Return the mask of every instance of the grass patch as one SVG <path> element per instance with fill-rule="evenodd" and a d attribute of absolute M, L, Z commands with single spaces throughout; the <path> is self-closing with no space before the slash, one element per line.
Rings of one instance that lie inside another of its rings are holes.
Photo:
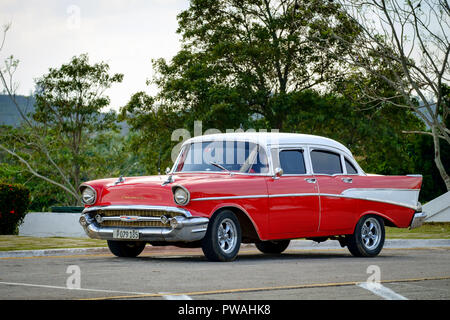
<path fill-rule="evenodd" d="M 101 240 L 86 238 L 76 238 L 54 237 L 45 238 L 39 237 L 30 237 L 10 235 L 0 235 L 0 251 L 29 250 L 51 249 L 70 248 L 78 248 L 101 247 L 106 247 L 106 240 Z"/>
<path fill-rule="evenodd" d="M 424 223 L 421 227 L 410 230 L 407 228 L 400 228 L 386 227 L 386 238 L 389 239 L 450 239 L 450 222 L 427 222 L 429 223 Z"/>

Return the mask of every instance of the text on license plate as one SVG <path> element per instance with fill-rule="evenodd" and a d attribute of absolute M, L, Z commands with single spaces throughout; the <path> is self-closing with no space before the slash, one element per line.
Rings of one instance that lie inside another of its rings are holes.
<path fill-rule="evenodd" d="M 113 238 L 118 239 L 139 239 L 139 231 L 134 229 L 114 229 L 113 232 Z"/>

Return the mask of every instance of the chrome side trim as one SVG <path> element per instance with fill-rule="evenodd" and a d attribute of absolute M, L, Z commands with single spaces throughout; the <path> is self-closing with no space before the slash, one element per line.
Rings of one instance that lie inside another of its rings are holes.
<path fill-rule="evenodd" d="M 284 194 L 262 195 L 256 195 L 234 196 L 212 197 L 208 197 L 192 199 L 191 201 L 197 201 L 218 200 L 224 200 L 237 199 L 266 198 L 288 197 L 299 197 L 316 196 L 321 195 L 318 193 L 292 193 L 288 194 Z"/>
<path fill-rule="evenodd" d="M 81 213 L 84 214 L 92 211 L 115 210 L 137 210 L 164 211 L 182 214 L 186 217 L 192 217 L 191 213 L 187 210 L 182 208 L 176 207 L 166 206 L 144 205 L 112 205 L 108 206 L 97 206 L 85 208 Z"/>
<path fill-rule="evenodd" d="M 316 196 L 321 195 L 318 193 L 293 193 L 289 194 L 276 194 L 270 195 L 267 197 L 271 198 L 286 197 L 301 197 Z"/>
<path fill-rule="evenodd" d="M 409 208 L 418 211 L 420 207 L 419 203 L 417 201 L 419 189 L 398 189 L 376 188 L 372 189 L 364 188 L 358 189 L 354 188 L 345 190 L 340 194 L 316 193 L 295 193 L 283 194 L 261 195 L 230 196 L 216 197 L 208 197 L 192 199 L 190 200 L 193 201 L 225 200 L 261 198 L 296 197 L 306 197 L 311 196 L 344 198 L 370 201 L 391 204 Z M 380 198 L 375 197 L 365 196 L 364 192 L 370 193 L 376 191 L 385 191 L 389 192 L 404 191 L 418 193 L 411 197 L 403 199 L 404 195 L 398 201 L 396 195 L 390 197 L 385 194 L 380 195 Z M 352 194 L 353 190 L 361 191 L 359 195 Z"/>
<path fill-rule="evenodd" d="M 358 191 L 420 191 L 420 189 L 409 189 L 391 188 L 350 188 L 345 190 L 341 193 L 349 192 L 357 190 Z"/>
<path fill-rule="evenodd" d="M 213 197 L 205 197 L 201 198 L 191 199 L 191 201 L 199 201 L 216 200 L 220 200 L 239 199 L 260 198 L 267 198 L 270 196 L 266 195 L 246 195 L 244 196 L 231 196 Z"/>

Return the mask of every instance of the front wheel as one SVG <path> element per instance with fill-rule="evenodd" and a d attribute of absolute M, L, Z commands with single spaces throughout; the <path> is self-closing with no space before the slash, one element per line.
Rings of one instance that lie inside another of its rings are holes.
<path fill-rule="evenodd" d="M 379 254 L 383 247 L 385 239 L 385 231 L 383 218 L 373 215 L 368 215 L 361 218 L 358 222 L 355 228 L 354 234 L 347 236 L 347 245 L 350 252 L 353 256 L 360 257 L 373 257 Z"/>
<path fill-rule="evenodd" d="M 234 260 L 239 252 L 241 241 L 241 228 L 238 219 L 232 211 L 227 210 L 219 213 L 214 218 L 210 220 L 206 234 L 202 241 L 202 250 L 207 259 L 211 261 L 219 261 L 226 262 Z"/>
<path fill-rule="evenodd" d="M 286 250 L 290 242 L 290 240 L 282 240 L 278 241 L 264 241 L 255 243 L 255 245 L 260 252 L 267 254 L 279 254 Z"/>
<path fill-rule="evenodd" d="M 115 256 L 120 257 L 136 257 L 144 250 L 146 243 L 147 242 L 139 241 L 121 241 L 107 240 L 107 243 L 110 250 Z"/>

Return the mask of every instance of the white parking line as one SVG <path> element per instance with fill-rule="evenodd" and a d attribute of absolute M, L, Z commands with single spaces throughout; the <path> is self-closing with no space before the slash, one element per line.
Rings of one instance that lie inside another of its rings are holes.
<path fill-rule="evenodd" d="M 88 291 L 92 292 L 113 293 L 127 294 L 136 295 L 153 295 L 153 293 L 135 292 L 118 291 L 112 290 L 97 289 L 81 288 L 71 288 L 60 286 L 43 285 L 23 283 L 9 282 L 0 282 L 0 285 L 20 286 L 31 287 L 35 287 L 53 289 L 59 289 L 77 291 Z M 168 300 L 192 300 L 192 298 L 187 295 L 176 295 L 166 292 L 160 292 L 156 295 L 161 295 L 162 298 Z"/>
<path fill-rule="evenodd" d="M 43 285 L 33 284 L 24 283 L 6 282 L 0 282 L 0 285 L 20 286 L 31 287 L 36 287 L 52 289 L 60 289 L 76 291 L 88 291 L 95 292 L 112 293 L 131 294 L 142 295 L 146 295 L 151 294 L 153 293 L 133 292 L 119 291 L 109 290 L 99 289 L 77 288 L 71 288 L 60 286 Z"/>
<path fill-rule="evenodd" d="M 159 292 L 159 294 L 162 294 L 163 299 L 168 300 L 193 300 L 192 298 L 187 295 L 174 295 L 170 293 L 166 292 Z"/>
<path fill-rule="evenodd" d="M 382 297 L 383 299 L 390 300 L 408 300 L 407 298 L 394 292 L 394 291 L 384 286 L 377 282 L 363 282 L 356 285 L 358 286 L 365 289 L 370 291 L 376 295 Z"/>

